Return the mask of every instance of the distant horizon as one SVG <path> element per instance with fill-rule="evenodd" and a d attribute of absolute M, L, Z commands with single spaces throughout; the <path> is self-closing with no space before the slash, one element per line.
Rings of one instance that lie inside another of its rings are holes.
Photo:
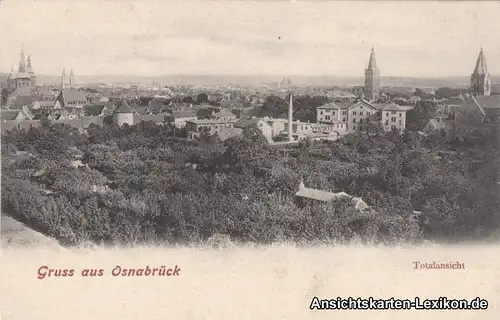
<path fill-rule="evenodd" d="M 132 73 L 128 74 L 113 73 L 91 74 L 79 74 L 75 72 L 75 77 L 127 77 L 150 78 L 173 77 L 180 76 L 193 77 L 197 76 L 204 77 L 247 77 L 245 78 L 254 77 L 252 78 L 261 77 L 269 78 L 272 77 L 277 78 L 277 81 L 287 78 L 299 77 L 304 78 L 335 77 L 338 78 L 364 78 L 364 75 L 350 75 L 328 74 L 285 74 L 287 75 L 279 74 L 242 74 L 220 73 L 182 73 L 153 75 L 147 74 L 136 74 Z M 470 78 L 471 75 L 456 75 L 434 76 L 416 76 L 394 75 L 386 75 L 380 74 L 380 78 L 395 78 L 418 79 L 436 79 L 459 78 Z M 61 74 L 49 74 L 47 73 L 39 74 L 35 72 L 35 76 L 50 77 L 61 77 Z M 490 73 L 492 80 L 496 80 L 492 78 L 500 78 L 500 74 L 494 74 Z M 11 71 L 0 71 L 0 74 L 5 75 L 9 75 Z"/>
<path fill-rule="evenodd" d="M 97 75 L 127 76 L 138 73 L 142 77 L 161 77 L 168 75 L 209 75 L 220 74 L 234 76 L 286 75 L 355 77 L 362 76 L 368 63 L 371 47 L 375 48 L 377 63 L 382 76 L 422 78 L 434 78 L 468 76 L 473 71 L 479 52 L 483 46 L 490 73 L 500 74 L 500 43 L 497 36 L 500 30 L 497 22 L 500 2 L 409 2 L 383 1 L 379 2 L 321 1 L 171 1 L 145 0 L 136 1 L 54 0 L 18 0 L 3 2 L 0 12 L 0 30 L 10 30 L 2 34 L 2 47 L 0 51 L 0 69 L 9 71 L 13 65 L 17 70 L 21 48 L 31 57 L 35 72 L 42 75 L 60 75 L 63 68 L 72 69 L 83 77 Z"/>

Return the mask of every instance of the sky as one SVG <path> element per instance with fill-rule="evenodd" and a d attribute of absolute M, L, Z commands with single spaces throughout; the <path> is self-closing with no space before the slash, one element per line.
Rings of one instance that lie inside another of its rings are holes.
<path fill-rule="evenodd" d="M 0 4 L 0 72 L 9 72 L 13 64 L 17 70 L 20 49 L 24 43 L 25 55 L 30 55 L 36 74 L 60 75 L 62 68 L 73 69 L 76 75 L 132 75 L 157 76 L 173 74 L 244 75 L 318 75 L 362 76 L 368 61 L 371 46 L 375 48 L 378 65 L 382 76 L 436 77 L 457 76 L 469 76 L 472 72 L 481 46 L 483 46 L 490 73 L 500 75 L 500 24 L 498 20 L 500 1 L 485 2 L 371 1 L 214 1 L 86 0 L 2 0 Z"/>

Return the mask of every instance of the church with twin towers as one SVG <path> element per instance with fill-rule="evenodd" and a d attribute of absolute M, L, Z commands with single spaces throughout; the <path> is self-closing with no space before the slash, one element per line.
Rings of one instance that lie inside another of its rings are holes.
<path fill-rule="evenodd" d="M 470 89 L 473 96 L 489 96 L 491 93 L 491 76 L 488 70 L 483 48 L 481 47 L 474 70 L 470 78 Z M 365 83 L 363 92 L 364 98 L 369 101 L 376 101 L 380 95 L 380 71 L 377 66 L 374 47 L 372 47 L 367 68 L 365 70 Z"/>

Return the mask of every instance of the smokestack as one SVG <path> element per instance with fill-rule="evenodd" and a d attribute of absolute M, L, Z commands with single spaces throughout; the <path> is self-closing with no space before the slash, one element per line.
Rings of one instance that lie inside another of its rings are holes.
<path fill-rule="evenodd" d="M 293 96 L 291 92 L 290 95 L 289 109 L 288 120 L 288 134 L 289 142 L 292 142 L 293 140 L 292 132 L 293 116 Z"/>

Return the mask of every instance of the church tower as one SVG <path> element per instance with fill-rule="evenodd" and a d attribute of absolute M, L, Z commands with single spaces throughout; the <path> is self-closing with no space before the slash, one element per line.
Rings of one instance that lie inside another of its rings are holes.
<path fill-rule="evenodd" d="M 72 88 L 74 87 L 75 83 L 73 69 L 70 70 L 69 81 L 69 87 Z"/>
<path fill-rule="evenodd" d="M 488 71 L 486 61 L 483 50 L 483 48 L 481 48 L 476 64 L 474 71 L 471 76 L 471 87 L 473 95 L 483 95 L 487 96 L 490 95 L 491 89 L 490 87 L 491 83 L 491 76 Z"/>
<path fill-rule="evenodd" d="M 365 78 L 364 97 L 369 101 L 374 101 L 378 99 L 380 93 L 379 76 L 379 70 L 377 67 L 374 48 L 372 47 L 370 56 L 368 66 L 365 70 Z"/>
<path fill-rule="evenodd" d="M 19 73 L 25 73 L 26 71 L 26 63 L 24 51 L 24 45 L 23 45 L 21 50 L 20 57 L 18 72 Z"/>
<path fill-rule="evenodd" d="M 65 68 L 63 68 L 61 77 L 60 82 L 61 90 L 63 90 L 67 89 L 67 85 L 66 74 Z"/>
<path fill-rule="evenodd" d="M 27 59 L 27 63 L 26 70 L 27 72 L 30 77 L 32 87 L 36 87 L 36 78 L 32 65 L 31 61 L 31 57 L 29 55 Z"/>

